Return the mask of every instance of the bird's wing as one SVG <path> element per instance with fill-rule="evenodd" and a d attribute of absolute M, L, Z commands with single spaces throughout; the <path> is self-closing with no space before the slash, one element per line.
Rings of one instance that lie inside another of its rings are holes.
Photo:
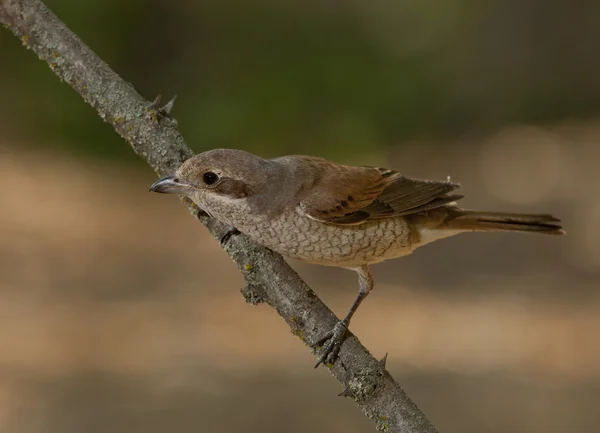
<path fill-rule="evenodd" d="M 303 213 L 314 220 L 339 225 L 354 225 L 374 220 L 412 214 L 435 208 L 462 198 L 462 196 L 448 194 L 460 185 L 450 182 L 427 181 L 407 178 L 392 170 L 382 168 L 345 166 L 334 164 L 318 159 L 313 159 L 309 163 L 321 173 L 315 177 L 316 181 L 308 190 L 299 205 Z"/>

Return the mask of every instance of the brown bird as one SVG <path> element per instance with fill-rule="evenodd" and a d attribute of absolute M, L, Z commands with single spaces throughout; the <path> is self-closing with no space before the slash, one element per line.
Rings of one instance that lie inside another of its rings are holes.
<path fill-rule="evenodd" d="M 359 279 L 359 293 L 346 316 L 312 346 L 324 345 L 316 366 L 323 362 L 335 362 L 352 316 L 374 286 L 368 265 L 409 254 L 417 248 L 433 241 L 465 232 L 513 231 L 557 235 L 565 234 L 554 216 L 473 211 L 459 208 L 454 202 L 463 197 L 452 192 L 460 185 L 447 181 L 431 181 L 408 178 L 393 170 L 382 168 L 346 166 L 309 156 L 286 156 L 267 160 L 240 150 L 216 149 L 199 154 L 185 161 L 175 174 L 160 179 L 150 187 L 150 192 L 183 194 L 211 216 L 229 225 L 231 229 L 223 238 L 224 242 L 231 234 L 242 232 L 257 242 L 285 256 L 316 264 L 342 267 L 357 271 Z"/>

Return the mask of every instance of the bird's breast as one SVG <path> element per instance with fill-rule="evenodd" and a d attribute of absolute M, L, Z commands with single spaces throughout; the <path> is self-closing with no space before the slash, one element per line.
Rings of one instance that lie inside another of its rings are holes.
<path fill-rule="evenodd" d="M 326 265 L 352 267 L 381 261 L 410 253 L 418 240 L 418 236 L 404 218 L 401 217 L 370 222 L 359 225 L 347 226 L 328 224 L 313 220 L 304 215 L 299 208 L 287 209 L 272 218 L 245 212 L 230 214 L 228 224 L 234 226 L 261 244 L 286 256 L 304 261 Z"/>

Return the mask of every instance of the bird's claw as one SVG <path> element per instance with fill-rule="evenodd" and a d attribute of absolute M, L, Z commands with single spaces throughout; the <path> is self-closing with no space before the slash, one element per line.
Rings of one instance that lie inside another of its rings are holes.
<path fill-rule="evenodd" d="M 320 339 L 312 345 L 312 348 L 323 345 L 317 364 L 315 366 L 316 369 L 320 364 L 335 363 L 343 342 L 345 339 L 348 329 L 347 323 L 344 321 L 339 321 L 332 330 L 328 332 Z"/>
<path fill-rule="evenodd" d="M 239 230 L 234 227 L 232 227 L 221 237 L 220 241 L 221 245 L 225 245 L 230 239 L 232 236 L 237 235 L 241 233 Z"/>

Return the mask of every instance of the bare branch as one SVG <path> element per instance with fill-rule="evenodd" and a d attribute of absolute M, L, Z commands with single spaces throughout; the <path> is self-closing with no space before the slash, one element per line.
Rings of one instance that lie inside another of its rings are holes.
<path fill-rule="evenodd" d="M 18 37 L 30 49 L 46 62 L 57 76 L 68 83 L 91 105 L 96 109 L 101 118 L 112 125 L 120 135 L 128 141 L 136 152 L 160 175 L 171 173 L 192 154 L 177 129 L 177 122 L 168 116 L 172 105 L 160 109 L 148 102 L 85 45 L 39 0 L 0 0 L 0 21 Z M 332 329 L 336 322 L 335 316 L 286 263 L 281 256 L 252 242 L 244 236 L 237 236 L 228 243 L 226 250 L 242 272 L 248 284 L 243 293 L 248 302 L 257 303 L 263 301 L 274 307 L 290 327 L 293 334 L 306 344 L 317 340 L 324 330 Z M 436 432 L 436 430 L 385 369 L 385 364 L 377 361 L 351 334 L 343 345 L 338 363 L 327 366 L 338 381 L 345 386 L 341 395 L 352 397 L 367 416 L 373 420 L 379 430 L 390 432 L 415 433 Z M 185 202 L 188 207 L 207 227 L 216 239 L 226 231 L 221 223 L 207 217 L 189 202 Z"/>

